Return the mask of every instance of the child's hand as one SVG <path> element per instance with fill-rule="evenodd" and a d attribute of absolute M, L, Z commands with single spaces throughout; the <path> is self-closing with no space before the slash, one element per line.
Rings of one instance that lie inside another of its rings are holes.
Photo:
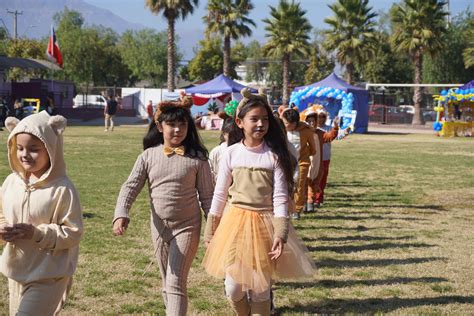
<path fill-rule="evenodd" d="M 113 231 L 114 235 L 118 236 L 123 235 L 128 227 L 129 220 L 126 218 L 121 217 L 116 220 L 115 221 L 113 224 Z"/>
<path fill-rule="evenodd" d="M 26 239 L 29 240 L 33 238 L 34 230 L 35 229 L 33 225 L 24 223 L 17 223 L 19 224 L 15 224 L 12 226 L 6 226 L 2 228 L 0 232 L 2 239 L 8 242 L 12 242 L 16 240 L 22 239 Z"/>
<path fill-rule="evenodd" d="M 336 116 L 334 119 L 334 128 L 338 128 L 339 127 L 340 119 L 340 118 Z"/>
<path fill-rule="evenodd" d="M 271 252 L 267 253 L 272 257 L 269 259 L 273 260 L 277 260 L 281 255 L 283 250 L 284 244 L 283 240 L 280 238 L 275 238 L 275 239 L 272 246 Z"/>

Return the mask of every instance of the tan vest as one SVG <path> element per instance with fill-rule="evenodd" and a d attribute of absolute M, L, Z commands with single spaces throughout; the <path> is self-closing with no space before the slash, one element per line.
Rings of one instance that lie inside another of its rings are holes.
<path fill-rule="evenodd" d="M 262 168 L 243 167 L 233 168 L 232 172 L 233 182 L 229 189 L 230 203 L 235 206 L 247 209 L 261 211 L 273 209 L 273 170 Z"/>

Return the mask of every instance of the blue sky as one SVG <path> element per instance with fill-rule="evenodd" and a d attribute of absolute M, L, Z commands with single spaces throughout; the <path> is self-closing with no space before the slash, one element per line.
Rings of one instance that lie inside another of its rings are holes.
<path fill-rule="evenodd" d="M 157 16 L 151 14 L 149 10 L 145 7 L 145 0 L 85 0 L 86 2 L 109 10 L 123 18 L 131 22 L 139 23 L 147 27 L 153 28 L 160 31 L 165 30 L 167 26 L 166 21 L 161 14 Z M 205 14 L 207 1 L 200 0 L 199 6 L 192 16 L 188 16 L 185 21 L 179 21 L 176 25 L 176 30 L 181 39 L 179 43 L 180 50 L 184 53 L 184 58 L 190 58 L 194 55 L 192 50 L 203 37 L 205 27 L 201 19 Z M 252 37 L 242 40 L 245 42 L 252 40 L 257 40 L 262 43 L 265 42 L 265 35 L 263 19 L 269 17 L 269 5 L 274 6 L 278 6 L 278 0 L 252 0 L 255 7 L 250 16 L 257 25 L 253 32 Z M 331 11 L 327 5 L 335 2 L 335 0 L 300 0 L 301 7 L 307 11 L 307 16 L 313 27 L 320 28 L 325 28 L 324 18 L 331 16 Z M 473 0 L 450 0 L 450 10 L 453 17 L 460 12 L 466 10 L 470 5 L 473 10 Z M 370 4 L 376 12 L 381 10 L 386 11 L 390 8 L 392 4 L 399 1 L 387 0 L 371 0 Z"/>

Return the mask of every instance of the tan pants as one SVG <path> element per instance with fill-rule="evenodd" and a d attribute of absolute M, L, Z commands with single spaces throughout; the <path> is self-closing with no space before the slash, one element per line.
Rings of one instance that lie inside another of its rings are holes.
<path fill-rule="evenodd" d="M 72 277 L 63 277 L 65 278 L 48 279 L 22 284 L 12 279 L 8 279 L 9 283 L 10 305 L 10 315 L 42 315 L 46 316 L 58 314 L 65 302 L 66 296 L 67 296 L 72 285 Z"/>
<path fill-rule="evenodd" d="M 187 281 L 192 262 L 195 257 L 199 243 L 201 222 L 201 217 L 198 212 L 195 217 L 188 220 L 173 222 L 159 219 L 153 212 L 151 225 L 153 242 L 162 280 L 162 292 L 164 301 L 166 308 L 166 315 L 186 316 L 187 312 L 188 299 L 187 292 Z"/>
<path fill-rule="evenodd" d="M 306 202 L 307 196 L 307 178 L 309 170 L 310 164 L 309 162 L 303 162 L 299 164 L 299 176 L 296 188 L 295 197 L 296 212 L 301 212 Z"/>

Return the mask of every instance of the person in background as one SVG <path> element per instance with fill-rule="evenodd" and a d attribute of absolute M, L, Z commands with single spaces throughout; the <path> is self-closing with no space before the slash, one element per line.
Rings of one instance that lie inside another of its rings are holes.
<path fill-rule="evenodd" d="M 154 110 L 152 100 L 149 100 L 147 105 L 146 108 L 147 113 L 148 117 L 148 122 L 149 124 L 152 123 L 154 115 Z"/>
<path fill-rule="evenodd" d="M 211 171 L 213 175 L 215 180 L 217 180 L 217 175 L 218 175 L 220 159 L 223 153 L 228 146 L 227 144 L 232 125 L 232 118 L 230 117 L 225 118 L 225 119 L 221 129 L 220 141 L 220 145 L 217 146 L 212 149 L 209 155 L 209 160 L 211 168 Z"/>
<path fill-rule="evenodd" d="M 14 103 L 14 105 L 15 117 L 19 120 L 23 119 L 24 113 L 23 107 L 22 103 L 20 99 L 16 99 Z"/>
<path fill-rule="evenodd" d="M 118 104 L 116 100 L 114 99 L 113 95 L 108 95 L 107 103 L 106 104 L 104 108 L 105 124 L 105 130 L 103 131 L 108 132 L 109 130 L 109 124 L 110 126 L 110 131 L 113 131 L 114 127 L 114 123 L 113 119 L 118 109 Z"/>
<path fill-rule="evenodd" d="M 301 122 L 299 112 L 292 108 L 282 108 L 280 114 L 287 132 L 287 137 L 290 143 L 294 145 L 298 153 L 299 174 L 295 192 L 295 210 L 291 215 L 291 219 L 299 219 L 305 205 L 306 205 L 307 193 L 307 178 L 310 166 L 310 156 L 313 156 L 316 152 L 313 129 L 305 122 Z"/>

